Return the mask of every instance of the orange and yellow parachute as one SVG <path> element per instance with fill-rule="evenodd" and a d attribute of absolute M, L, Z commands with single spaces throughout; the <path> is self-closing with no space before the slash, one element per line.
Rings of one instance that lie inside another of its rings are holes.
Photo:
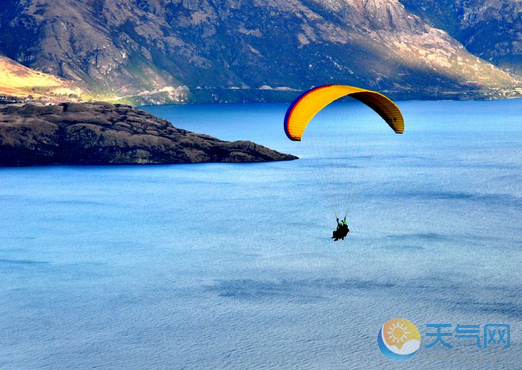
<path fill-rule="evenodd" d="M 404 133 L 404 120 L 401 112 L 394 102 L 385 96 L 377 92 L 351 86 L 343 85 L 327 85 L 314 88 L 306 92 L 297 98 L 290 106 L 287 111 L 284 122 L 284 126 L 285 132 L 289 139 L 295 141 L 300 141 L 308 124 L 317 113 L 334 101 L 348 95 L 360 101 L 368 106 L 381 116 L 392 129 L 398 134 Z"/>

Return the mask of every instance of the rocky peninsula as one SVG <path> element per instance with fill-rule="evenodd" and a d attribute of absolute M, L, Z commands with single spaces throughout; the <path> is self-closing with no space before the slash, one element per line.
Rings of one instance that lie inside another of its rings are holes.
<path fill-rule="evenodd" d="M 63 103 L 56 105 L 42 105 L 30 104 L 0 107 L 0 166 L 23 166 L 59 164 L 68 165 L 141 164 L 169 164 L 219 162 L 239 163 L 293 160 L 295 156 L 278 152 L 249 141 L 223 141 L 211 136 L 192 132 L 174 127 L 169 121 L 158 118 L 142 110 L 126 105 L 99 102 L 95 103 Z"/>

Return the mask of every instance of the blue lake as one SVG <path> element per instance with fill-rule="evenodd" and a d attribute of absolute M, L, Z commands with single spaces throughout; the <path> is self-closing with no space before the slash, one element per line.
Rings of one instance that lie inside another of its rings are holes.
<path fill-rule="evenodd" d="M 333 242 L 330 237 L 336 222 L 320 180 L 313 176 L 329 165 L 320 149 L 313 150 L 304 142 L 289 142 L 281 128 L 286 106 L 277 104 L 143 107 L 149 112 L 172 121 L 175 126 L 229 140 L 251 140 L 280 151 L 299 155 L 301 160 L 275 163 L 150 166 L 0 168 L 0 366 L 1 370 L 66 369 L 322 369 L 448 369 L 519 369 L 522 362 L 522 99 L 486 102 L 399 102 L 406 121 L 405 135 L 394 135 L 371 110 L 357 103 L 339 103 L 321 115 L 311 130 L 321 131 L 321 122 L 350 124 L 360 138 L 353 168 L 334 164 L 336 176 L 362 172 L 352 186 L 349 213 L 350 235 L 345 241 Z M 383 323 L 397 317 L 414 322 L 421 334 L 421 349 L 412 359 L 399 365 L 382 356 L 377 346 L 377 335 Z M 487 324 L 509 324 L 511 347 L 493 346 L 478 349 L 475 338 L 455 338 L 456 324 L 480 325 L 481 330 Z M 454 346 L 424 348 L 434 340 L 426 324 L 453 324 L 447 342 Z M 434 359 L 430 353 L 509 354 L 505 360 Z M 332 145 L 332 156 L 341 153 Z"/>

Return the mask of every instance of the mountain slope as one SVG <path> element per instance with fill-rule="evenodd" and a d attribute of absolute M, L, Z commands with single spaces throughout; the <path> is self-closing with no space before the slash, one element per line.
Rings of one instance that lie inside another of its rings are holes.
<path fill-rule="evenodd" d="M 462 43 L 472 53 L 492 63 L 516 74 L 522 75 L 522 2 L 509 0 L 400 0 L 407 8 L 435 26 L 445 30 Z"/>
<path fill-rule="evenodd" d="M 33 70 L 13 61 L 13 60 L 0 55 L 0 95 L 6 95 L 18 97 L 25 97 L 32 96 L 36 98 L 44 97 L 73 96 L 78 96 L 82 91 L 76 87 L 71 83 L 51 75 Z"/>
<path fill-rule="evenodd" d="M 78 82 L 96 94 L 111 99 L 127 98 L 156 103 L 168 101 L 258 101 L 290 98 L 299 90 L 326 83 L 346 83 L 384 91 L 395 97 L 417 98 L 462 95 L 502 95 L 504 90 L 510 91 L 518 82 L 507 73 L 472 55 L 459 43 L 446 33 L 430 26 L 404 8 L 398 0 L 284 0 L 111 0 L 15 0 L 0 12 L 0 52 L 32 68 Z"/>

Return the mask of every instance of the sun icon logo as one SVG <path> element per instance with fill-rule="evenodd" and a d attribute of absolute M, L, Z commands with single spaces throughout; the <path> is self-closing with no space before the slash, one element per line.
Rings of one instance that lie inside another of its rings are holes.
<path fill-rule="evenodd" d="M 378 345 L 380 350 L 383 355 L 392 360 L 397 362 L 404 361 L 412 357 L 417 352 L 420 347 L 420 333 L 413 323 L 407 320 L 398 318 L 388 321 L 382 326 L 378 336 Z"/>
<path fill-rule="evenodd" d="M 408 334 L 410 334 L 410 332 L 406 331 L 407 329 L 404 322 L 401 322 L 397 321 L 397 323 L 392 323 L 392 327 L 388 329 L 385 336 L 388 336 L 388 339 L 392 341 L 393 343 L 397 342 L 399 349 L 401 349 L 402 345 L 408 338 Z"/>

